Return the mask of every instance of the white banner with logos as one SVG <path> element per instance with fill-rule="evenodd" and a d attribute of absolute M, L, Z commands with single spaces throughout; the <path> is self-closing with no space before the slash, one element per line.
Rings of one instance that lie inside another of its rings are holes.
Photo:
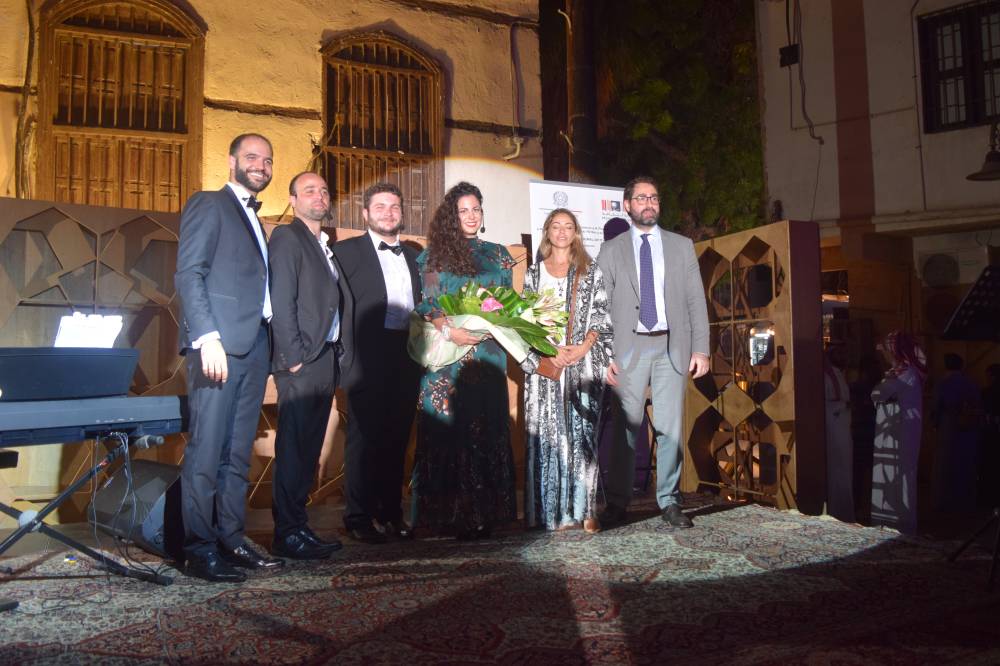
<path fill-rule="evenodd" d="M 627 221 L 628 217 L 622 206 L 623 188 L 553 181 L 531 180 L 529 184 L 529 200 L 531 211 L 532 254 L 536 253 L 542 238 L 542 228 L 546 218 L 551 211 L 558 208 L 567 208 L 575 214 L 581 226 L 585 248 L 592 257 L 596 258 L 604 238 L 604 225 L 613 218 L 621 218 Z"/>

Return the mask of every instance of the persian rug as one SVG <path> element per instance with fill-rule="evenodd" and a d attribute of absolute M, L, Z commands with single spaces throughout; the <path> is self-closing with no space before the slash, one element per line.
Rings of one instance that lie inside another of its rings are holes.
<path fill-rule="evenodd" d="M 0 596 L 20 600 L 19 609 L 0 614 L 0 663 L 7 664 L 566 664 L 884 664 L 1000 664 L 1000 591 L 986 594 L 989 553 L 975 546 L 955 565 L 944 560 L 955 543 L 939 543 L 754 505 L 707 505 L 693 512 L 694 529 L 672 530 L 656 516 L 633 515 L 630 525 L 600 533 L 513 531 L 488 540 L 468 542 L 432 538 L 375 546 L 349 544 L 327 562 L 291 562 L 278 573 L 252 575 L 242 584 L 211 584 L 179 575 L 168 588 L 105 574 L 61 552 L 39 553 L 2 561 L 16 573 L 0 577 Z"/>

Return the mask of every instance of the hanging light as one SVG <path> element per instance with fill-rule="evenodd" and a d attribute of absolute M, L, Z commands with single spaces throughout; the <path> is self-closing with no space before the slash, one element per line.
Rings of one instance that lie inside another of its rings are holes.
<path fill-rule="evenodd" d="M 991 127 L 990 134 L 990 148 L 986 155 L 982 168 L 978 171 L 967 176 L 966 179 L 972 181 L 983 181 L 1000 180 L 1000 150 L 998 150 L 998 143 L 1000 143 L 1000 130 L 996 121 L 994 121 Z"/>

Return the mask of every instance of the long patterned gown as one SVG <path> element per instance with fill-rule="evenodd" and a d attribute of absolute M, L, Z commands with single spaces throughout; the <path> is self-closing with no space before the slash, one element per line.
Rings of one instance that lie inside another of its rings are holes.
<path fill-rule="evenodd" d="M 914 368 L 906 366 L 899 374 L 889 374 L 872 390 L 871 397 L 876 406 L 876 431 L 874 445 L 871 521 L 873 525 L 884 525 L 895 528 L 905 534 L 917 534 L 917 475 L 922 432 L 922 378 Z"/>
<path fill-rule="evenodd" d="M 535 373 L 539 357 L 533 351 L 521 365 L 525 372 L 526 472 L 525 487 L 525 517 L 528 525 L 555 529 L 595 517 L 598 471 L 597 441 L 607 367 L 612 359 L 612 327 L 602 273 L 596 262 L 592 262 L 586 274 L 581 276 L 577 290 L 571 343 L 582 344 L 589 330 L 598 333 L 597 341 L 580 362 L 564 369 L 559 382 Z M 524 289 L 535 290 L 540 281 L 540 264 L 536 263 L 526 273 Z M 571 291 L 575 271 L 572 266 L 567 276 L 567 291 Z"/>
<path fill-rule="evenodd" d="M 515 470 L 510 438 L 510 416 L 506 373 L 507 355 L 495 341 L 488 339 L 476 345 L 459 361 L 435 372 L 426 371 L 421 382 L 417 419 L 417 442 L 412 482 L 412 524 L 431 527 L 439 532 L 463 532 L 489 528 L 516 520 Z M 512 286 L 512 268 L 516 264 L 504 246 L 472 238 L 470 244 L 479 274 L 473 277 L 427 270 L 427 251 L 417 258 L 421 273 L 424 299 L 416 308 L 418 315 L 435 317 L 441 314 L 436 299 L 444 293 L 453 293 L 472 279 L 483 286 Z"/>

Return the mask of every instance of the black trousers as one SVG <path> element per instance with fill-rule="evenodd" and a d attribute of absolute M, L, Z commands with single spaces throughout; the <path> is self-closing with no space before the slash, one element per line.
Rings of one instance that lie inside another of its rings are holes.
<path fill-rule="evenodd" d="M 414 417 L 421 369 L 406 353 L 407 331 L 384 330 L 381 348 L 383 352 L 379 366 L 366 368 L 362 381 L 349 390 L 347 437 L 345 449 L 346 495 L 344 523 L 348 529 L 371 524 L 372 519 L 399 524 L 402 517 L 401 507 L 404 459 Z"/>
<path fill-rule="evenodd" d="M 182 513 L 185 531 L 185 554 L 202 555 L 221 546 L 231 549 L 243 543 L 250 457 L 256 436 L 270 363 L 270 345 L 268 328 L 262 324 L 252 349 L 242 357 L 227 354 L 228 380 L 223 383 L 209 381 L 202 372 L 200 351 L 188 350 L 186 356 L 189 420 L 189 439 L 185 448 L 181 476 Z"/>
<path fill-rule="evenodd" d="M 294 375 L 286 370 L 274 374 L 278 393 L 278 420 L 275 444 L 275 457 L 272 481 L 273 493 L 272 512 L 275 528 L 274 534 L 276 541 L 307 525 L 308 518 L 306 508 L 309 492 L 315 479 L 317 466 L 323 443 L 338 377 L 338 365 L 334 347 L 328 344 L 317 358 L 305 364 Z"/>

